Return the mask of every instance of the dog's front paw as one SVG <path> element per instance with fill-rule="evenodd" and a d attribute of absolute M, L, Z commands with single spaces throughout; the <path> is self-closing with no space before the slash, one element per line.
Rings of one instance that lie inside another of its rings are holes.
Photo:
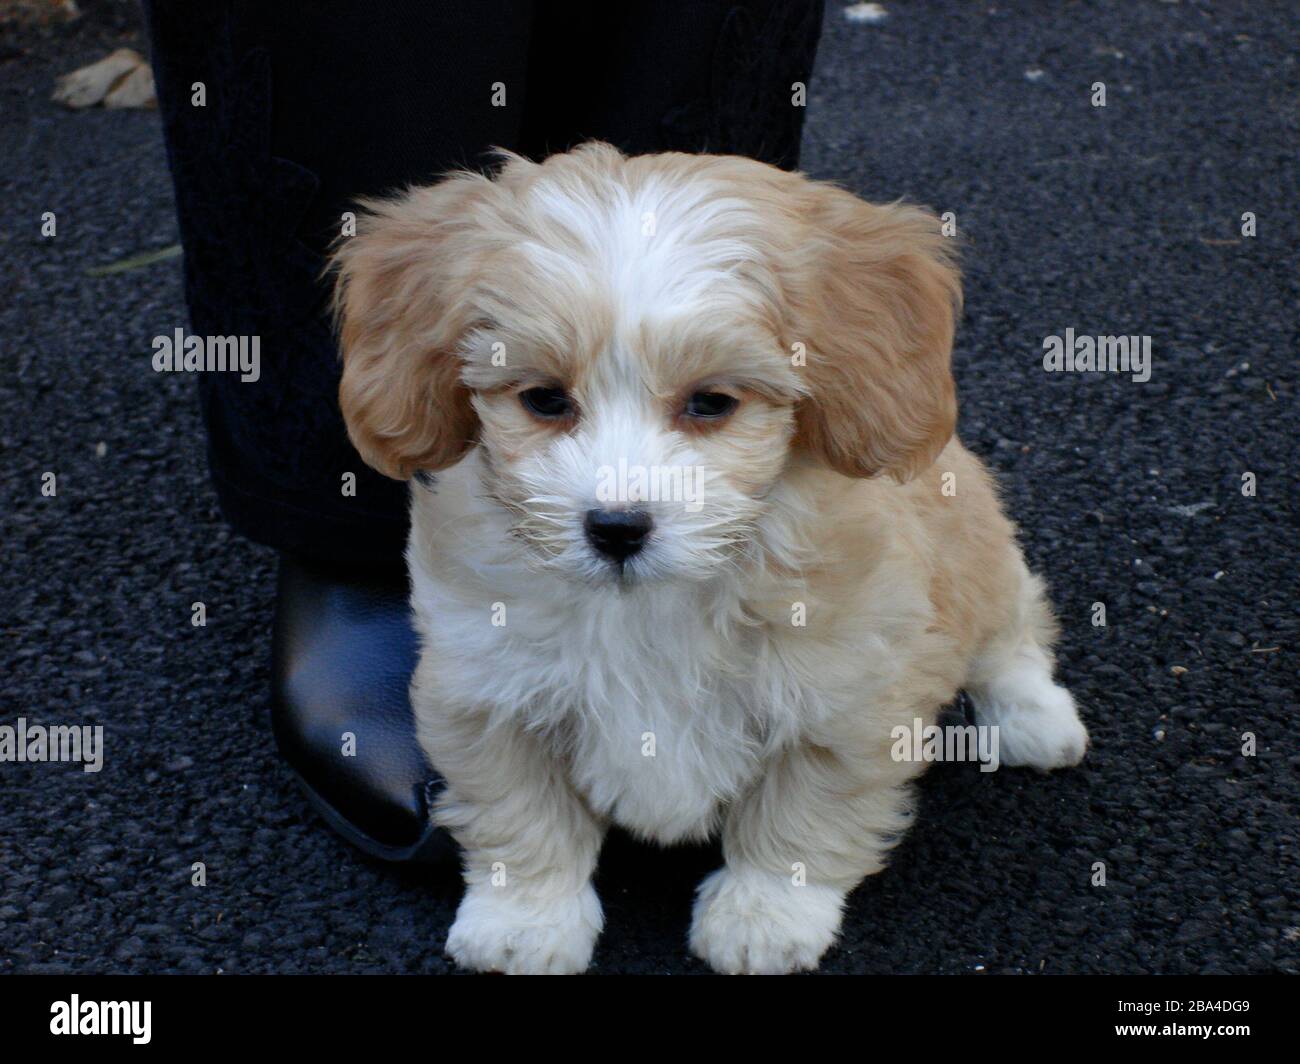
<path fill-rule="evenodd" d="M 447 939 L 446 952 L 461 967 L 475 971 L 514 974 L 574 974 L 583 972 L 589 965 L 595 942 L 603 924 L 602 908 L 591 884 L 586 884 L 578 894 L 547 898 L 523 897 L 512 893 L 510 888 L 483 884 L 470 887 L 461 903 Z"/>
<path fill-rule="evenodd" d="M 779 974 L 815 968 L 840 928 L 844 893 L 826 886 L 795 885 L 789 877 L 748 869 L 739 872 L 725 867 L 706 878 L 699 888 L 693 914 L 690 942 L 692 952 L 723 974 Z"/>

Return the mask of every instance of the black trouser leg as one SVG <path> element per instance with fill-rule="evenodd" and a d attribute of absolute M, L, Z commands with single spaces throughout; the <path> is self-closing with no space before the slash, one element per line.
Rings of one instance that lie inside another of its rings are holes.
<path fill-rule="evenodd" d="M 503 109 L 490 105 L 493 81 L 525 83 L 534 6 L 525 0 L 478 0 L 468 3 L 251 0 L 155 0 L 147 6 L 154 65 L 185 254 L 186 294 L 193 331 L 200 335 L 247 335 L 260 337 L 261 377 L 244 383 L 234 374 L 203 374 L 200 389 L 212 474 L 223 510 L 238 530 L 262 543 L 332 561 L 357 562 L 400 560 L 406 531 L 405 487 L 369 470 L 349 444 L 337 404 L 338 356 L 328 315 L 324 252 L 357 196 L 381 194 L 461 165 L 482 165 L 492 145 L 518 146 L 523 101 Z M 343 494 L 346 473 L 356 474 L 356 495 Z M 206 106 L 194 106 L 195 82 L 202 82 Z"/>
<path fill-rule="evenodd" d="M 745 155 L 789 169 L 796 167 L 805 108 L 794 103 L 794 83 L 809 81 L 822 21 L 823 0 L 693 0 L 688 4 L 651 0 L 572 0 L 563 4 L 540 5 L 529 65 L 528 109 L 523 131 L 526 153 L 538 158 L 588 139 L 607 140 L 628 154 L 673 151 Z"/>

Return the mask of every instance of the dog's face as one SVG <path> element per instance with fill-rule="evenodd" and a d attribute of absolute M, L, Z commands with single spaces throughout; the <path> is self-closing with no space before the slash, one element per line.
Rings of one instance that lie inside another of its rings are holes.
<path fill-rule="evenodd" d="M 850 476 L 908 477 L 931 463 L 952 433 L 956 409 L 948 363 L 959 281 L 935 219 L 914 207 L 872 207 L 843 192 L 744 158 L 676 155 L 627 158 L 605 145 L 589 145 L 536 165 L 511 156 L 495 179 L 464 174 L 370 207 L 360 227 L 336 252 L 344 369 L 340 400 L 352 439 L 367 462 L 394 477 L 447 468 L 474 446 L 481 448 L 484 494 L 511 515 L 513 531 L 536 564 L 588 581 L 704 580 L 724 572 L 751 540 L 768 496 L 797 450 Z"/>

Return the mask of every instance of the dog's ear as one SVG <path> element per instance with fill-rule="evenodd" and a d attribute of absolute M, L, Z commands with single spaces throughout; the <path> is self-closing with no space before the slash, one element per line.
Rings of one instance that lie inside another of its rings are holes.
<path fill-rule="evenodd" d="M 933 463 L 956 429 L 956 400 L 950 365 L 955 318 L 961 303 L 960 279 L 951 240 L 942 235 L 938 219 L 923 209 L 905 205 L 871 205 L 832 185 L 812 185 L 804 217 L 811 227 L 795 325 L 805 331 L 806 361 L 804 370 L 807 395 L 797 409 L 799 442 L 840 473 L 860 478 L 886 473 L 902 483 Z"/>
<path fill-rule="evenodd" d="M 339 332 L 343 368 L 339 400 L 350 438 L 366 463 L 392 478 L 407 479 L 418 470 L 440 470 L 455 463 L 475 442 L 478 426 L 468 389 L 461 382 L 456 346 L 471 326 L 464 296 L 476 268 L 473 209 L 493 189 L 490 181 L 479 174 L 458 174 L 429 187 L 412 190 L 396 198 L 362 203 L 356 235 L 339 239 L 330 262 L 336 274 L 333 305 Z"/>

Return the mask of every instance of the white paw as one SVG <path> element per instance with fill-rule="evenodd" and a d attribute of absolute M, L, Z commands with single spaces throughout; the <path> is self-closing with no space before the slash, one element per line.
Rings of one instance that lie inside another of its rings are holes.
<path fill-rule="evenodd" d="M 1088 735 L 1069 692 L 1041 674 L 1022 673 L 1000 682 L 982 695 L 972 694 L 979 723 L 998 726 L 998 758 L 1001 765 L 1033 767 L 1044 771 L 1079 764 L 1087 750 Z"/>
<path fill-rule="evenodd" d="M 481 884 L 468 888 L 447 938 L 446 953 L 460 966 L 473 971 L 513 974 L 578 974 L 588 967 L 597 937 L 603 925 L 602 909 L 593 888 L 587 883 L 577 895 L 543 899 L 512 896 L 510 888 Z"/>
<path fill-rule="evenodd" d="M 778 974 L 813 969 L 834 940 L 840 928 L 844 893 L 826 886 L 794 885 L 789 877 L 751 870 L 737 872 L 725 867 L 705 878 L 698 891 L 690 934 L 690 950 L 722 974 Z"/>

